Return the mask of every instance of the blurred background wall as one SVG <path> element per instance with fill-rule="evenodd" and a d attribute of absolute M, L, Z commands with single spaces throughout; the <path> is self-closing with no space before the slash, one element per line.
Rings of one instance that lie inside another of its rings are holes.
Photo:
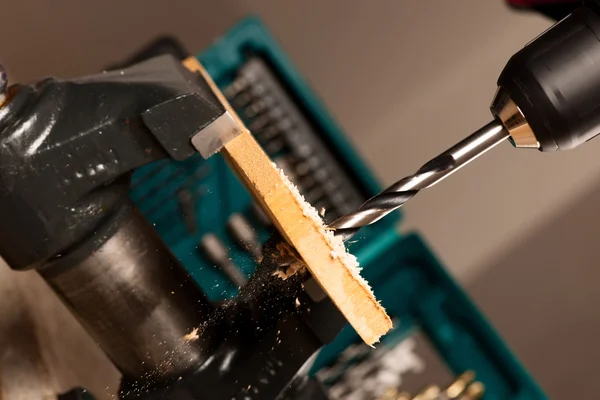
<path fill-rule="evenodd" d="M 8 67 L 10 79 L 25 81 L 48 75 L 66 77 L 95 72 L 110 62 L 121 59 L 160 32 L 176 34 L 190 50 L 199 51 L 243 16 L 253 12 L 265 21 L 305 77 L 385 184 L 395 181 L 491 119 L 488 107 L 495 90 L 496 78 L 510 56 L 552 23 L 539 15 L 518 13 L 507 8 L 502 0 L 427 0 L 327 1 L 309 0 L 285 2 L 273 0 L 172 1 L 116 0 L 90 1 L 64 0 L 51 2 L 23 0 L 3 5 L 5 17 L 0 28 L 0 60 Z M 600 189 L 596 190 L 600 174 L 600 139 L 565 154 L 542 154 L 503 145 L 407 205 L 404 229 L 419 229 L 451 272 L 467 286 L 477 301 L 551 397 L 564 398 L 565 389 L 594 371 L 600 351 L 592 351 L 600 329 L 600 315 L 593 306 L 600 298 L 595 240 L 598 236 Z M 35 275 L 26 280 L 3 268 L 0 279 L 37 282 Z M 106 380 L 114 379 L 114 371 L 107 370 Z"/>

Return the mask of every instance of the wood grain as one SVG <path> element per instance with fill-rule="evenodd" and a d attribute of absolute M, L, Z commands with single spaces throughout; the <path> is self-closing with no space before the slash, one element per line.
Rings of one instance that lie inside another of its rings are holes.
<path fill-rule="evenodd" d="M 293 246 L 302 258 L 312 275 L 365 342 L 370 345 L 376 343 L 392 326 L 391 320 L 353 266 L 349 262 L 344 249 L 342 255 L 332 239 L 332 235 L 328 235 L 322 221 L 310 217 L 310 205 L 297 195 L 244 125 L 202 66 L 195 58 L 189 58 L 183 63 L 187 68 L 202 74 L 231 114 L 234 115 L 241 127 L 241 134 L 226 144 L 221 151 L 222 154 L 289 244 Z"/>

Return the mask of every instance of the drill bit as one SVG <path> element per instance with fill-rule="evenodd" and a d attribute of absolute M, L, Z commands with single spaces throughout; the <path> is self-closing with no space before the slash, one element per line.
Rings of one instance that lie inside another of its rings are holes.
<path fill-rule="evenodd" d="M 207 233 L 202 238 L 200 242 L 199 247 L 210 262 L 214 264 L 221 269 L 221 270 L 235 286 L 240 287 L 244 286 L 247 282 L 247 278 L 233 262 L 230 257 L 229 252 L 225 246 L 214 233 Z"/>
<path fill-rule="evenodd" d="M 180 188 L 177 193 L 177 196 L 179 204 L 187 229 L 190 234 L 195 234 L 197 229 L 196 225 L 197 221 L 196 211 L 195 208 L 196 206 L 194 197 L 189 189 L 185 188 Z"/>
<path fill-rule="evenodd" d="M 422 189 L 427 188 L 439 182 L 482 154 L 491 149 L 509 137 L 509 133 L 498 120 L 491 122 L 443 153 L 423 165 L 415 174 L 405 177 L 365 202 L 353 213 L 342 216 L 328 226 L 335 230 L 335 236 L 341 236 L 345 242 L 356 233 L 361 227 L 375 223 L 388 214 L 402 206 Z"/>
<path fill-rule="evenodd" d="M 255 261 L 259 263 L 262 259 L 262 247 L 260 242 L 254 229 L 248 220 L 240 213 L 234 213 L 230 215 L 227 223 L 227 227 L 230 233 L 239 245 L 245 250 L 252 255 Z"/>

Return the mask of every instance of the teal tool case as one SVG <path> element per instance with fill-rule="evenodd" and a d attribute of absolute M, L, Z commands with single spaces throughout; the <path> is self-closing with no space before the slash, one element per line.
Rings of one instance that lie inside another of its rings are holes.
<path fill-rule="evenodd" d="M 397 213 L 361 231 L 357 239 L 349 245 L 350 251 L 357 256 L 363 269 L 362 274 L 372 286 L 376 296 L 394 320 L 394 330 L 385 337 L 379 346 L 392 346 L 418 330 L 424 333 L 451 371 L 457 375 L 467 370 L 473 370 L 486 389 L 485 400 L 539 400 L 547 398 L 464 292 L 450 276 L 417 234 L 401 235 L 397 228 L 402 216 Z M 249 277 L 255 266 L 252 257 L 229 238 L 226 227 L 228 218 L 233 212 L 245 215 L 255 228 L 260 240 L 265 241 L 270 231 L 258 222 L 258 217 L 252 213 L 252 198 L 219 155 L 204 161 L 199 155 L 183 162 L 161 161 L 137 170 L 132 179 L 132 199 L 212 301 L 218 301 L 235 295 L 237 288 L 198 251 L 198 244 L 203 234 L 213 233 L 223 241 L 238 268 Z M 381 188 L 355 150 L 261 22 L 252 17 L 243 21 L 214 43 L 198 57 L 208 72 L 222 89 L 230 87 L 248 58 L 258 56 L 267 63 L 316 132 L 365 199 L 377 193 Z M 351 327 L 347 326 L 333 342 L 321 350 L 312 369 L 313 374 L 335 363 L 344 350 L 361 341 Z M 190 232 L 175 193 L 183 187 L 193 193 L 195 230 Z"/>

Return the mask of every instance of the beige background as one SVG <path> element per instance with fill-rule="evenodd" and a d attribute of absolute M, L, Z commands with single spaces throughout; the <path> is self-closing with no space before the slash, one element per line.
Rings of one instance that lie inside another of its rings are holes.
<path fill-rule="evenodd" d="M 550 25 L 550 21 L 534 14 L 519 14 L 505 7 L 502 0 L 323 1 L 229 0 L 219 2 L 118 0 L 80 2 L 76 0 L 44 1 L 24 0 L 4 5 L 4 18 L 0 30 L 0 60 L 8 67 L 11 78 L 24 81 L 47 75 L 66 77 L 93 72 L 112 61 L 122 58 L 158 33 L 175 33 L 190 49 L 200 50 L 245 14 L 254 12 L 263 18 L 275 36 L 384 183 L 391 183 L 491 119 L 488 108 L 495 89 L 495 80 L 510 55 Z M 569 153 L 545 155 L 503 145 L 435 188 L 421 194 L 407 206 L 406 227 L 420 230 L 451 271 L 471 288 L 474 295 L 533 372 L 555 398 L 561 398 L 576 376 L 588 383 L 576 386 L 586 394 L 594 393 L 586 373 L 595 370 L 600 351 L 595 351 L 592 323 L 600 320 L 591 304 L 597 304 L 595 280 L 596 201 L 589 188 L 596 185 L 600 170 L 600 139 Z M 48 315 L 59 315 L 61 335 L 42 340 L 46 349 L 68 337 L 74 353 L 66 357 L 59 351 L 50 352 L 53 362 L 100 365 L 101 355 L 76 350 L 91 345 L 60 307 L 50 299 L 38 305 L 45 288 L 33 274 L 16 274 L 0 269 L 1 286 L 14 289 L 1 297 L 7 302 L 19 299 L 14 290 L 24 293 L 26 307 L 18 308 L 45 337 Z M 80 368 L 64 379 L 51 381 L 51 388 L 66 387 L 79 379 L 99 390 L 114 384 L 116 375 L 109 368 L 92 379 Z M 14 307 L 0 307 L 0 321 L 10 325 L 1 315 L 15 315 Z M 575 339 L 577 352 L 564 344 Z"/>

